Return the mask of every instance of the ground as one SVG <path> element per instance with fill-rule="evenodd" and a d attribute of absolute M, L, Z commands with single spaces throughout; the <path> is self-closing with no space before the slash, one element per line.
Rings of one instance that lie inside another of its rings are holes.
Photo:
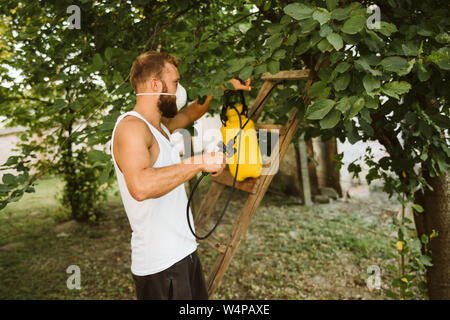
<path fill-rule="evenodd" d="M 388 287 L 393 275 L 385 267 L 396 262 L 390 255 L 393 250 L 393 238 L 389 230 L 390 221 L 399 208 L 398 202 L 379 191 L 373 190 L 368 198 L 341 200 L 309 207 L 301 206 L 296 199 L 267 193 L 219 286 L 213 298 L 218 299 L 385 299 L 383 288 Z M 135 299 L 134 285 L 130 271 L 130 227 L 117 193 L 112 192 L 108 202 L 105 216 L 95 225 L 72 221 L 64 214 L 54 196 L 61 187 L 61 181 L 55 178 L 47 178 L 37 185 L 35 194 L 28 194 L 21 202 L 12 204 L 0 212 L 0 299 Z M 244 193 L 237 190 L 235 194 L 223 222 L 215 233 L 216 237 L 225 238 L 242 205 Z M 217 252 L 205 244 L 199 244 L 199 255 L 207 277 Z M 368 277 L 367 268 L 372 265 L 380 267 L 382 289 L 370 291 L 365 283 Z M 65 272 L 70 265 L 79 265 L 81 273 L 81 290 L 68 290 L 66 283 L 70 274 Z M 216 207 L 216 219 L 229 191 L 225 191 Z M 200 195 L 208 188 L 208 181 L 200 188 Z"/>

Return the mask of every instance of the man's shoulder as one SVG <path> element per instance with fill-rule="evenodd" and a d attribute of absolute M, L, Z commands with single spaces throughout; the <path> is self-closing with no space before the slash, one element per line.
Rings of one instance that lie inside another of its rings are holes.
<path fill-rule="evenodd" d="M 117 125 L 115 131 L 115 139 L 118 138 L 119 140 L 128 139 L 143 139 L 150 143 L 153 139 L 153 135 L 151 131 L 147 125 L 143 120 L 136 117 L 130 116 L 125 116 Z"/>

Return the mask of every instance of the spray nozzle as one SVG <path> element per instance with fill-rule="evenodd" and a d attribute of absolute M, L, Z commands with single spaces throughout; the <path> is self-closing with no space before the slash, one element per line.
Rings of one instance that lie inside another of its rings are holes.
<path fill-rule="evenodd" d="M 223 141 L 218 142 L 218 144 L 217 145 L 220 151 L 226 154 L 227 158 L 229 158 L 233 156 L 237 150 L 234 147 L 234 139 L 230 139 L 227 144 L 226 146 L 223 142 Z"/>

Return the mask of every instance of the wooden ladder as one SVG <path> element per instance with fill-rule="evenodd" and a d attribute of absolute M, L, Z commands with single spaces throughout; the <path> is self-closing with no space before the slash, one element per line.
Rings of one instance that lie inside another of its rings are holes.
<path fill-rule="evenodd" d="M 278 168 L 278 164 L 274 170 L 269 169 L 269 173 L 256 178 L 248 178 L 241 182 L 236 181 L 235 187 L 249 193 L 248 197 L 238 217 L 235 222 L 231 233 L 224 244 L 212 235 L 203 241 L 219 251 L 219 255 L 216 260 L 209 274 L 207 285 L 209 297 L 211 297 L 217 287 L 230 263 L 233 256 L 272 180 Z M 276 74 L 264 73 L 261 78 L 264 82 L 249 112 L 250 115 L 262 100 L 264 101 L 252 119 L 255 123 L 256 130 L 265 130 L 269 131 L 278 130 L 279 137 L 273 150 L 279 150 L 279 152 L 272 152 L 268 162 L 273 169 L 273 164 L 277 162 L 279 164 L 284 156 L 300 122 L 297 108 L 293 109 L 287 121 L 284 125 L 256 123 L 269 97 L 265 98 L 270 92 L 273 87 L 277 85 L 278 81 L 287 80 L 309 79 L 309 70 L 291 70 L 289 71 L 282 71 Z M 231 187 L 233 182 L 233 177 L 227 167 L 220 176 L 212 177 L 211 185 L 203 201 L 195 218 L 196 231 L 200 234 L 206 234 L 202 227 L 211 215 L 215 205 L 226 185 Z"/>

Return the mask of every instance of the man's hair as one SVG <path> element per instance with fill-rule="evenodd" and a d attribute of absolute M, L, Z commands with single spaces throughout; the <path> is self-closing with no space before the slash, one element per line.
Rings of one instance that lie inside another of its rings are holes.
<path fill-rule="evenodd" d="M 148 51 L 138 56 L 133 63 L 130 73 L 130 81 L 133 88 L 136 93 L 138 87 L 146 82 L 149 78 L 153 76 L 161 80 L 161 78 L 164 68 L 166 62 L 170 63 L 177 67 L 181 61 L 179 59 L 167 53 L 163 52 L 152 51 Z"/>

